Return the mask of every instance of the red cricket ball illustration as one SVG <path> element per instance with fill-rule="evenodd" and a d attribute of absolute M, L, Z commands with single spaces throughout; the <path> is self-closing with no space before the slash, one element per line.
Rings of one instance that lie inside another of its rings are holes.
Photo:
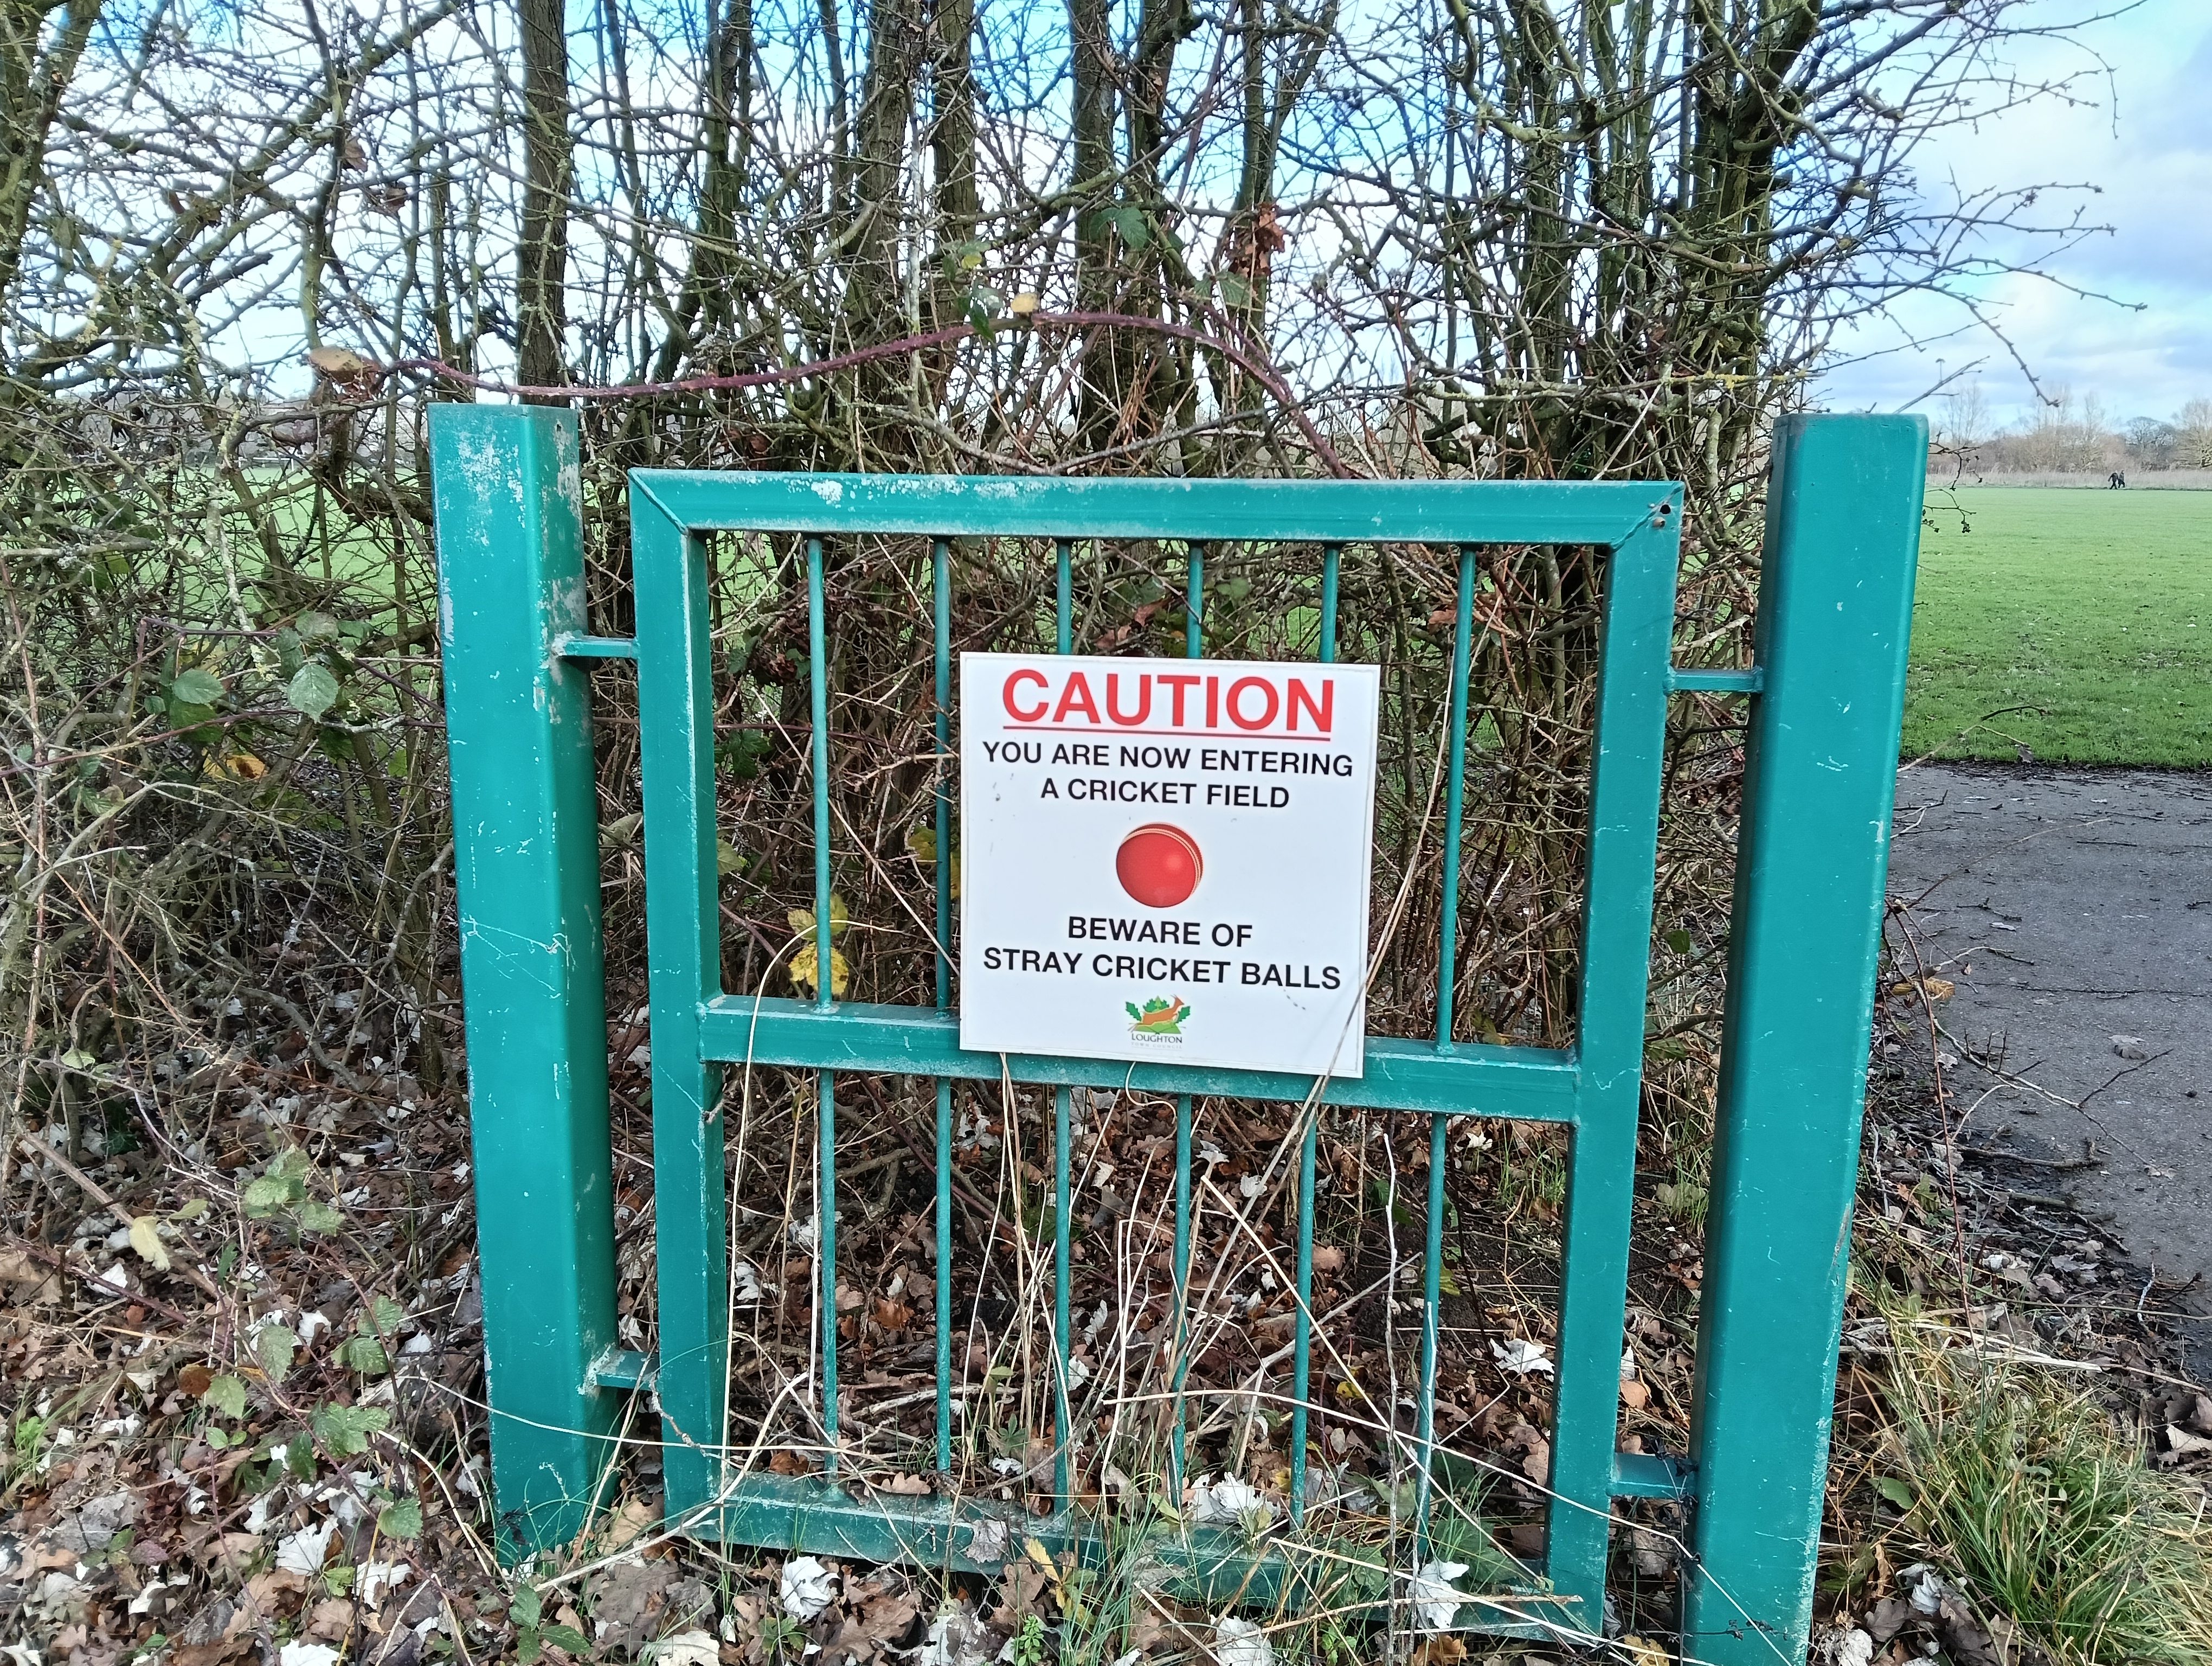
<path fill-rule="evenodd" d="M 1142 905 L 1157 909 L 1179 906 L 1193 894 L 1203 874 L 1203 858 L 1194 838 L 1180 829 L 1165 824 L 1150 824 L 1135 828 L 1123 837 L 1116 854 L 1116 875 L 1126 893 Z"/>

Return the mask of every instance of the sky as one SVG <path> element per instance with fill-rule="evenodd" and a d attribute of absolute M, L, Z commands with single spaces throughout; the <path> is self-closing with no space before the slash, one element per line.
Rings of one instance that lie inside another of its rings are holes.
<path fill-rule="evenodd" d="M 2169 416 L 2188 399 L 2212 394 L 2212 0 L 2152 0 L 2080 32 L 2079 45 L 2036 41 L 2014 51 L 2011 60 L 2026 73 L 2047 76 L 2107 65 L 2079 86 L 2095 103 L 2048 102 L 1937 137 L 1916 161 L 1924 189 L 2088 182 L 2095 193 L 2045 197 L 2039 209 L 2081 203 L 2085 219 L 2112 228 L 2043 264 L 2052 276 L 2099 300 L 2024 274 L 1999 275 L 1976 283 L 1976 295 L 1998 319 L 2045 395 L 2097 396 L 2111 420 Z M 1838 343 L 1842 356 L 1816 387 L 1816 402 L 1831 410 L 1923 410 L 1940 418 L 1945 402 L 1925 391 L 1949 377 L 1954 391 L 1977 379 L 1990 414 L 2000 423 L 2025 418 L 2039 396 L 2006 347 L 1954 303 L 1916 296 Z M 2088 9 L 2083 0 L 2040 0 L 2027 10 L 2051 21 Z M 2032 245 L 1993 242 L 1990 253 L 2033 258 Z"/>

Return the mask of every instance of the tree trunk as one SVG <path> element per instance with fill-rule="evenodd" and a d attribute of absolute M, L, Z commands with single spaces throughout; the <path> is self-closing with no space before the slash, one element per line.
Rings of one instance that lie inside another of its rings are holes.
<path fill-rule="evenodd" d="M 518 379 L 525 386 L 556 386 L 565 380 L 564 359 L 567 222 L 572 164 L 564 6 L 560 0 L 518 0 L 524 68 L 524 191 L 516 287 Z"/>

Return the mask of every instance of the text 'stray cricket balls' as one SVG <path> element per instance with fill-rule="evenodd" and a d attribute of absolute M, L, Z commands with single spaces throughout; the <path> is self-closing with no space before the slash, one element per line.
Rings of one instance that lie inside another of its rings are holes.
<path fill-rule="evenodd" d="M 961 1043 L 967 1049 L 1357 1078 L 1364 1073 L 1364 981 L 1380 674 L 1371 666 L 963 654 L 961 658 Z"/>

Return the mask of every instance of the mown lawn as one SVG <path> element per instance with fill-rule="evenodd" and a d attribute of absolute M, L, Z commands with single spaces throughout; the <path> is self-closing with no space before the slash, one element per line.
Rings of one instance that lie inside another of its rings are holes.
<path fill-rule="evenodd" d="M 2015 760 L 2023 745 L 2040 761 L 2198 767 L 2212 764 L 2212 492 L 1964 487 L 1930 494 L 1916 595 L 1903 754 Z"/>

